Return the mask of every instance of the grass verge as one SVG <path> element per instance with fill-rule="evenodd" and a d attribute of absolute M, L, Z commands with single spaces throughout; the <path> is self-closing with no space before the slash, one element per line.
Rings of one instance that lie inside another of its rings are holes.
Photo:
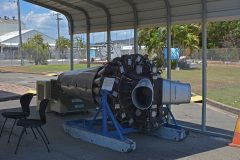
<path fill-rule="evenodd" d="M 209 64 L 207 68 L 207 97 L 216 101 L 235 107 L 240 108 L 240 65 L 235 65 L 215 64 Z M 202 89 L 202 82 L 201 78 L 202 74 L 202 69 L 197 69 L 199 70 L 188 70 L 172 71 L 172 79 L 175 80 L 181 80 L 179 81 L 190 83 L 192 88 L 192 92 L 201 95 Z M 166 74 L 164 71 L 164 76 L 165 78 Z"/>
<path fill-rule="evenodd" d="M 4 67 L 0 67 L 0 71 L 9 72 L 13 72 L 30 73 L 51 73 L 67 71 L 71 70 L 69 65 L 34 65 L 32 66 L 18 66 Z M 75 64 L 74 67 L 75 70 L 79 69 L 83 69 L 87 67 L 87 65 L 85 64 Z M 97 66 L 97 64 L 93 64 L 90 66 Z"/>

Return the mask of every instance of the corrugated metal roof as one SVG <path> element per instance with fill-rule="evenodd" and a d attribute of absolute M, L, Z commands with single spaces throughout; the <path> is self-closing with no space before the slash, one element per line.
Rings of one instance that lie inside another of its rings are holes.
<path fill-rule="evenodd" d="M 19 35 L 19 31 L 12 31 L 14 32 L 10 32 L 0 36 L 0 42 L 3 42 L 12 38 L 20 36 Z M 32 29 L 28 30 L 22 30 L 22 34 L 24 34 L 28 32 L 32 31 Z"/>
<path fill-rule="evenodd" d="M 30 30 L 22 30 L 22 37 L 23 43 L 27 42 L 28 39 L 33 37 L 34 35 L 39 34 L 42 36 L 44 43 L 48 43 L 51 46 L 55 46 L 55 39 L 48 36 L 38 31 L 33 29 L 28 29 Z M 17 46 L 19 43 L 19 31 L 12 31 L 14 32 L 10 32 L 6 34 L 0 36 L 0 45 L 11 46 Z"/>
<path fill-rule="evenodd" d="M 138 23 L 139 27 L 145 27 L 154 26 L 165 25 L 167 20 L 167 16 L 166 1 L 170 4 L 171 14 L 172 23 L 185 23 L 200 22 L 201 18 L 202 0 L 70 0 L 24 0 L 32 3 L 60 12 L 66 16 L 69 20 L 72 19 L 73 21 L 73 33 L 82 33 L 87 31 L 87 18 L 91 26 L 91 32 L 102 31 L 106 31 L 107 27 L 107 17 L 108 11 L 111 25 L 111 30 L 116 30 L 133 28 L 135 23 L 134 14 L 135 12 L 138 18 Z M 239 19 L 240 13 L 240 4 L 239 0 L 206 0 L 207 4 L 207 13 L 208 21 L 225 20 Z"/>

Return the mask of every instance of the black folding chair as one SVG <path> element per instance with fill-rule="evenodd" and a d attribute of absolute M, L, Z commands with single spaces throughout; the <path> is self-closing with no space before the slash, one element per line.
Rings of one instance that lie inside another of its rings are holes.
<path fill-rule="evenodd" d="M 4 112 L 3 111 L 2 116 L 6 118 L 5 119 L 4 123 L 1 129 L 0 136 L 1 136 L 5 125 L 7 120 L 10 119 L 14 119 L 14 122 L 11 129 L 8 140 L 8 144 L 10 141 L 10 140 L 12 133 L 13 130 L 17 120 L 20 119 L 26 119 L 30 114 L 30 103 L 34 95 L 35 94 L 29 93 L 26 94 L 22 95 L 20 98 L 20 102 L 22 110 L 21 112 Z"/>
<path fill-rule="evenodd" d="M 42 126 L 46 124 L 46 113 L 45 115 L 46 108 L 48 104 L 49 100 L 47 99 L 45 99 L 40 102 L 39 112 L 40 118 L 41 119 L 22 119 L 18 120 L 17 125 L 18 126 L 22 126 L 23 128 L 21 133 L 15 150 L 15 154 L 16 154 L 20 143 L 24 133 L 26 130 L 26 128 L 32 128 L 33 130 L 36 129 L 36 130 L 39 134 L 43 141 L 49 153 L 50 151 L 48 145 L 49 144 L 50 144 L 48 139 L 47 136 L 42 128 Z"/>

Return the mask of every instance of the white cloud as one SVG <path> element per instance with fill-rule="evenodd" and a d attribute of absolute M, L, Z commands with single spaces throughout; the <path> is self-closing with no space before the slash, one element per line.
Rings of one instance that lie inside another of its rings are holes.
<path fill-rule="evenodd" d="M 1 2 L 0 3 L 1 8 L 0 12 L 0 16 L 16 16 L 17 14 L 17 4 L 13 1 L 14 2 L 8 1 L 3 1 Z"/>
<path fill-rule="evenodd" d="M 45 13 L 35 13 L 34 11 L 30 11 L 27 15 L 22 16 L 22 21 L 26 24 L 27 28 L 35 29 L 48 35 L 55 38 L 57 37 L 57 23 L 56 16 L 54 11 L 50 11 Z M 60 17 L 64 19 L 60 21 L 60 34 L 63 36 L 67 36 L 68 34 L 68 25 L 67 21 L 65 17 L 62 16 Z"/>

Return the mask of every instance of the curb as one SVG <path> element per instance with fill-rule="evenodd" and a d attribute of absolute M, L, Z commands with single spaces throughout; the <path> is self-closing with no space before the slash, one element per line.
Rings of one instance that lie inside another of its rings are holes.
<path fill-rule="evenodd" d="M 236 115 L 240 115 L 240 109 L 235 108 L 231 106 L 218 102 L 210 99 L 206 99 L 207 104 L 208 104 L 219 109 L 229 112 Z"/>
<path fill-rule="evenodd" d="M 240 115 L 240 109 L 236 108 L 233 107 L 222 103 L 218 102 L 214 100 L 210 99 L 207 98 L 206 101 L 207 104 L 219 109 L 220 109 L 225 111 L 236 115 Z M 192 96 L 196 96 L 198 95 L 192 92 L 192 94 L 191 92 Z"/>

